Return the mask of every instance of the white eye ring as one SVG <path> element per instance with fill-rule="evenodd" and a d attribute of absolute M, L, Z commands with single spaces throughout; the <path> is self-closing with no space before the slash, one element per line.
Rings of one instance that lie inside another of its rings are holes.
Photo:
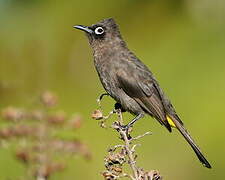
<path fill-rule="evenodd" d="M 104 33 L 104 29 L 101 27 L 97 27 L 94 32 L 96 33 L 94 34 L 100 35 Z"/>

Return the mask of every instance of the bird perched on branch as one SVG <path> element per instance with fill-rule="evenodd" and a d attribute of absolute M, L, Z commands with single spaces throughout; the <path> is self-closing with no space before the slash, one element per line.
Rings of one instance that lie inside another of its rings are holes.
<path fill-rule="evenodd" d="M 170 101 L 165 95 L 152 73 L 128 48 L 124 40 L 122 38 L 118 26 L 112 18 L 101 21 L 93 25 L 89 26 L 78 25 L 74 27 L 85 32 L 89 40 L 90 46 L 92 47 L 94 54 L 94 62 L 98 75 L 103 86 L 106 91 L 116 102 L 120 104 L 122 109 L 135 115 L 135 118 L 123 128 L 127 129 L 130 127 L 138 120 L 142 118 L 146 114 L 151 116 L 157 120 L 162 125 L 166 127 L 169 132 L 172 132 L 172 127 L 177 128 L 190 145 L 196 154 L 198 158 L 206 168 L 211 168 L 210 164 L 203 155 L 199 148 L 185 128 L 183 123 L 180 119 Z"/>

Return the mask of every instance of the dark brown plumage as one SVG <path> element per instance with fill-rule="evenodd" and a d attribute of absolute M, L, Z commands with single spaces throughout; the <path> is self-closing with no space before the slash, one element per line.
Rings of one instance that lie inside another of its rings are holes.
<path fill-rule="evenodd" d="M 168 129 L 170 133 L 172 130 L 172 126 L 176 127 L 181 133 L 190 145 L 200 160 L 206 167 L 211 168 L 211 166 L 205 158 L 183 125 L 183 124 L 169 100 L 164 94 L 158 83 L 149 69 L 128 49 L 120 34 L 119 29 L 114 20 L 112 19 L 106 19 L 98 23 L 91 26 L 85 26 L 79 25 L 74 27 L 76 28 L 85 31 L 88 37 L 89 41 L 94 53 L 94 63 L 102 84 L 107 93 L 119 103 L 125 111 L 127 111 L 137 116 L 126 126 L 128 127 L 132 126 L 134 122 L 141 118 L 146 114 L 152 116 Z"/>

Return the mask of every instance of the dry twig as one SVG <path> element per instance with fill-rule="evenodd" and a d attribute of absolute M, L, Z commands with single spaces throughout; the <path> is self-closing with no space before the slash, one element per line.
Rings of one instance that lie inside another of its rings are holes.
<path fill-rule="evenodd" d="M 131 137 L 130 133 L 132 132 L 132 128 L 128 129 L 130 130 L 125 130 L 124 127 L 123 119 L 122 114 L 120 109 L 118 109 L 111 111 L 110 116 L 103 116 L 102 109 L 98 110 L 95 110 L 95 111 L 92 116 L 94 119 L 98 120 L 101 115 L 102 124 L 104 124 L 105 120 L 109 117 L 114 113 L 118 114 L 118 119 L 117 121 L 113 123 L 112 128 L 116 130 L 119 133 L 120 137 L 124 144 L 122 144 L 116 145 L 108 150 L 108 156 L 104 158 L 106 170 L 102 174 L 105 180 L 114 180 L 119 179 L 123 177 L 126 177 L 132 180 L 162 180 L 162 176 L 160 175 L 158 171 L 154 170 L 148 171 L 144 171 L 144 169 L 137 166 L 136 159 L 137 159 L 137 155 L 135 152 L 135 148 L 141 144 L 131 144 L 135 141 L 139 139 L 151 134 L 150 132 L 147 132 L 134 138 Z M 125 164 L 129 164 L 129 166 L 132 172 L 132 175 L 128 175 L 130 174 L 124 172 L 123 168 Z M 98 102 L 99 104 L 100 109 L 101 107 L 100 100 Z M 100 115 L 100 116 L 95 116 L 97 115 L 95 114 Z"/>

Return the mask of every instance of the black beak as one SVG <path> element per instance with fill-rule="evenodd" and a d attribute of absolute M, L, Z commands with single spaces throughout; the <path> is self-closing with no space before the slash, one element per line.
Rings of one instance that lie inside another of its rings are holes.
<path fill-rule="evenodd" d="M 90 27 L 81 25 L 75 25 L 77 26 L 72 26 L 75 28 L 81 30 L 90 34 L 94 33 L 93 32 L 92 28 L 91 30 Z"/>

